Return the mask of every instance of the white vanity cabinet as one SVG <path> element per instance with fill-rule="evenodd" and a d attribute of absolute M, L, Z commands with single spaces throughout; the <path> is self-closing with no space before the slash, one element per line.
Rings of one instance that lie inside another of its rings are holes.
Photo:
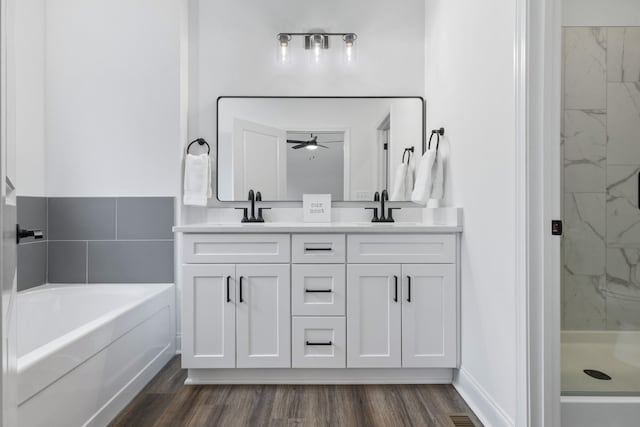
<path fill-rule="evenodd" d="M 183 266 L 183 311 L 191 314 L 183 316 L 183 347 L 182 366 L 188 368 L 290 368 L 290 273 L 288 264 L 210 264 Z"/>
<path fill-rule="evenodd" d="M 348 367 L 368 368 L 373 367 L 423 367 L 452 368 L 457 366 L 458 297 L 456 236 L 452 234 L 433 234 L 393 235 L 355 234 L 348 237 L 347 345 L 348 349 Z"/>
<path fill-rule="evenodd" d="M 182 265 L 182 365 L 186 368 L 234 368 L 236 364 L 236 305 L 235 265 L 224 264 L 216 265 L 194 265 Z"/>
<path fill-rule="evenodd" d="M 353 232 L 320 232 L 310 226 L 307 232 L 289 230 L 277 233 L 256 232 L 247 227 L 246 232 L 208 233 L 202 231 L 182 235 L 182 366 L 189 369 L 189 382 L 370 382 L 372 374 L 382 382 L 447 382 L 458 363 L 459 317 L 458 249 L 459 239 L 457 233 L 399 232 Z"/>

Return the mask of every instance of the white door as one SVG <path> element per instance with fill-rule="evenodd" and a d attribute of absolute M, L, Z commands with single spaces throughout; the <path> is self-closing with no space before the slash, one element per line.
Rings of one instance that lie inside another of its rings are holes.
<path fill-rule="evenodd" d="M 236 355 L 235 334 L 235 306 L 236 302 L 235 287 L 235 264 L 183 265 L 183 309 L 182 340 L 182 368 L 234 368 Z"/>
<path fill-rule="evenodd" d="M 401 367 L 401 266 L 397 264 L 349 264 L 348 268 L 347 281 L 347 367 L 380 368 Z"/>
<path fill-rule="evenodd" d="M 0 233 L 2 237 L 0 245 L 0 262 L 1 268 L 0 285 L 0 303 L 1 307 L 0 324 L 0 357 L 2 365 L 2 380 L 0 384 L 0 424 L 8 426 L 16 425 L 17 408 L 16 335 L 16 309 L 15 304 L 17 293 L 16 254 L 16 225 L 17 221 L 16 198 L 16 124 L 15 119 L 16 101 L 14 23 L 9 17 L 15 13 L 15 2 L 10 4 L 5 0 L 0 0 L 0 186 Z"/>
<path fill-rule="evenodd" d="M 238 281 L 237 300 L 237 368 L 287 368 L 291 366 L 290 326 L 290 264 L 237 264 L 236 269 L 236 276 Z"/>
<path fill-rule="evenodd" d="M 456 345 L 457 329 L 456 276 L 456 268 L 454 264 L 403 264 L 402 269 L 402 367 L 432 367 L 451 368 L 456 367 L 457 362 Z"/>
<path fill-rule="evenodd" d="M 260 191 L 264 200 L 287 200 L 287 182 L 286 131 L 245 120 L 235 119 L 234 124 L 233 147 L 233 174 L 234 200 L 247 200 L 248 190 Z"/>

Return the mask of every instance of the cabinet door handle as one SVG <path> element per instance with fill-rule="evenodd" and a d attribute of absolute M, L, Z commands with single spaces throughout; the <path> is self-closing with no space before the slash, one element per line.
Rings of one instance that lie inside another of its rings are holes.
<path fill-rule="evenodd" d="M 226 279 L 226 299 L 227 303 L 231 302 L 230 295 L 230 282 L 231 276 L 227 276 Z"/>
<path fill-rule="evenodd" d="M 306 341 L 306 345 L 309 346 L 330 346 L 332 345 L 332 341 L 324 342 L 314 342 Z"/>
<path fill-rule="evenodd" d="M 395 288 L 394 302 L 398 302 L 398 276 L 394 274 Z"/>
<path fill-rule="evenodd" d="M 333 291 L 330 289 L 319 289 L 317 290 L 305 289 L 305 293 L 330 293 Z"/>
<path fill-rule="evenodd" d="M 330 251 L 333 249 L 330 247 L 320 247 L 318 248 L 306 248 L 303 250 L 308 251 Z"/>
<path fill-rule="evenodd" d="M 407 276 L 408 286 L 408 291 L 407 302 L 411 302 L 411 276 Z"/>
<path fill-rule="evenodd" d="M 244 276 L 240 276 L 239 281 L 239 302 L 243 303 L 244 302 L 243 295 L 243 286 L 242 288 L 243 280 Z"/>

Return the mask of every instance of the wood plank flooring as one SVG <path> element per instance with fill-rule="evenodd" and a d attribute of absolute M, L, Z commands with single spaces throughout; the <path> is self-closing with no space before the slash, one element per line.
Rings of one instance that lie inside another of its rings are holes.
<path fill-rule="evenodd" d="M 448 385 L 225 385 L 185 386 L 186 371 L 180 368 L 180 359 L 176 356 L 163 369 L 119 415 L 110 425 L 114 427 L 234 426 L 358 426 L 366 427 L 415 426 L 453 427 L 449 415 L 463 413 L 469 415 L 478 427 L 482 425 L 452 386 Z"/>

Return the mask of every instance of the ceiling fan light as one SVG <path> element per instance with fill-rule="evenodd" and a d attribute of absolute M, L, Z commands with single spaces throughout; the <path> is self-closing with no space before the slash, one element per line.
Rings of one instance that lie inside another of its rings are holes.
<path fill-rule="evenodd" d="M 308 150 L 316 150 L 318 147 L 318 145 L 311 143 L 312 144 L 308 144 L 305 148 Z"/>

